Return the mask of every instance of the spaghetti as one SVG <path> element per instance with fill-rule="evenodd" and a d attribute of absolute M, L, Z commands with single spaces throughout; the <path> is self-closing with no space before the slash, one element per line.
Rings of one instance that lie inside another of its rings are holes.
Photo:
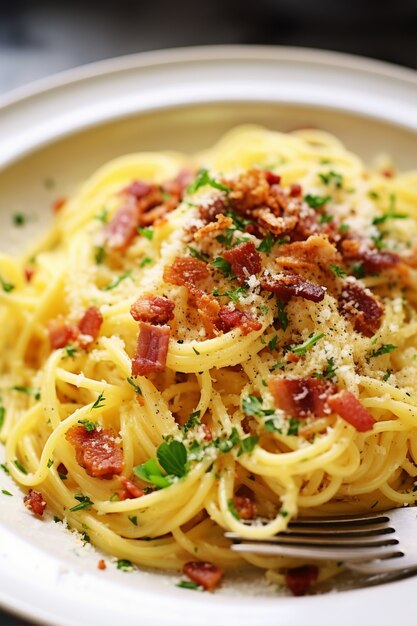
<path fill-rule="evenodd" d="M 279 534 L 296 515 L 355 512 L 416 503 L 417 460 L 417 172 L 370 171 L 334 137 L 314 129 L 282 134 L 255 127 L 240 127 L 229 133 L 213 148 L 191 159 L 173 153 L 128 155 L 104 166 L 61 208 L 44 240 L 21 260 L 0 256 L 2 415 L 1 437 L 5 444 L 7 469 L 25 490 L 27 505 L 40 516 L 45 506 L 77 530 L 87 529 L 92 542 L 106 553 L 146 567 L 177 569 L 184 565 L 192 578 L 195 561 L 214 563 L 217 568 L 239 568 L 245 561 L 267 571 L 271 581 L 282 582 L 297 562 L 287 558 L 234 554 L 223 534 L 227 528 L 251 539 Z M 329 564 L 309 571 L 309 584 L 333 575 L 338 566 Z"/>

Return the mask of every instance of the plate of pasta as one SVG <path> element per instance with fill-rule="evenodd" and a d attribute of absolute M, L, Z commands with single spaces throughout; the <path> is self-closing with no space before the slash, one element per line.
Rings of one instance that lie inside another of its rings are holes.
<path fill-rule="evenodd" d="M 130 114 L 122 107 L 92 124 L 87 116 L 50 134 L 55 122 L 44 120 L 42 133 L 18 139 L 20 156 L 5 137 L 4 190 L 11 207 L 2 211 L 4 250 L 0 255 L 1 434 L 2 575 L 13 570 L 0 593 L 3 605 L 46 623 L 79 624 L 90 621 L 135 623 L 139 602 L 143 624 L 211 623 L 248 624 L 263 620 L 284 624 L 319 624 L 352 622 L 354 611 L 361 623 L 390 624 L 394 603 L 403 601 L 415 580 L 402 580 L 380 587 L 348 574 L 343 564 L 233 552 L 226 530 L 256 540 L 282 533 L 296 517 L 357 513 L 415 504 L 417 468 L 417 177 L 412 149 L 416 131 L 406 119 L 411 100 L 403 100 L 402 129 L 393 112 L 346 111 L 295 101 L 300 84 L 295 81 L 294 102 L 275 96 L 275 103 L 221 103 L 231 97 L 220 87 L 234 58 L 247 62 L 251 50 L 221 50 L 227 67 L 218 77 L 217 103 L 189 104 L 181 119 L 181 93 L 171 105 Z M 269 61 L 285 67 L 296 59 L 311 78 L 303 56 L 266 50 L 255 52 L 245 80 L 260 81 L 256 68 Z M 194 119 L 195 129 L 207 123 L 200 136 L 176 141 L 175 120 Z M 113 90 L 116 71 L 90 71 L 91 93 L 97 93 L 94 76 Z M 3 111 L 18 120 L 24 97 L 5 104 Z M 387 92 L 396 71 L 376 65 Z M 137 77 L 157 71 L 150 60 L 137 63 Z M 381 152 L 381 127 L 393 159 L 383 154 L 371 161 L 369 154 Z M 55 98 L 44 89 L 26 96 L 28 112 L 33 98 Z M 33 165 L 26 188 L 16 191 L 16 181 Z M 64 95 L 77 84 L 73 77 L 54 88 Z M 66 173 L 75 151 L 85 155 Z M 362 135 L 365 127 L 376 140 L 370 146 Z M 34 208 L 53 206 L 48 219 Z M 395 76 L 407 91 L 413 79 Z M 344 59 L 328 61 L 338 73 Z M 101 142 L 117 146 L 96 154 Z M 146 128 L 149 134 L 129 133 L 125 129 Z M 349 605 L 348 619 L 338 614 Z M 279 122 L 267 127 L 277 111 Z M 83 76 L 77 89 L 86 89 Z"/>

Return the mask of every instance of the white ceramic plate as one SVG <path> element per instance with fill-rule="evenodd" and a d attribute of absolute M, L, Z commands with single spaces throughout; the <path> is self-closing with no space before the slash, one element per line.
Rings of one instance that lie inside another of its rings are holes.
<path fill-rule="evenodd" d="M 101 164 L 118 155 L 137 150 L 177 149 L 190 152 L 209 146 L 228 129 L 240 123 L 254 122 L 283 131 L 299 126 L 317 126 L 336 134 L 367 161 L 380 151 L 389 152 L 402 169 L 417 166 L 417 80 L 414 72 L 372 61 L 330 53 L 290 48 L 212 47 L 149 53 L 108 61 L 72 71 L 19 90 L 0 100 L 0 249 L 14 252 L 44 229 L 50 215 L 48 208 L 54 197 L 67 194 Z M 214 595 L 175 588 L 178 576 L 137 571 L 129 574 L 118 571 L 109 558 L 107 571 L 97 571 L 98 554 L 52 520 L 45 522 L 34 519 L 24 507 L 17 487 L 1 474 L 0 489 L 8 489 L 15 497 L 0 495 L 0 605 L 34 620 L 58 626 L 109 625 L 177 626 L 247 626 L 255 624 L 290 626 L 324 626 L 360 624 L 365 626 L 415 625 L 415 616 L 409 605 L 416 585 L 416 578 L 369 588 L 304 598 L 278 596 L 275 590 L 259 583 L 261 577 L 242 572 Z M 32 218 L 23 229 L 11 227 L 11 215 L 21 210 Z"/>

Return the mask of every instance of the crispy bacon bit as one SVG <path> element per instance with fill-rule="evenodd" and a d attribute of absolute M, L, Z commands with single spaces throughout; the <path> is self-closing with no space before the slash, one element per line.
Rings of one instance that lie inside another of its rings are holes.
<path fill-rule="evenodd" d="M 239 284 L 244 285 L 250 276 L 258 274 L 262 268 L 260 255 L 252 242 L 245 242 L 229 250 L 225 251 L 222 255 L 224 259 L 230 263 L 233 273 L 236 277 Z"/>
<path fill-rule="evenodd" d="M 26 267 L 24 270 L 24 272 L 25 278 L 27 282 L 31 282 L 33 276 L 35 272 L 34 268 L 30 267 Z"/>
<path fill-rule="evenodd" d="M 293 231 L 298 222 L 298 217 L 294 215 L 279 216 L 275 215 L 269 208 L 262 207 L 264 208 L 257 209 L 253 211 L 253 215 L 257 219 L 259 226 L 265 230 L 270 232 L 276 236 L 286 235 Z"/>
<path fill-rule="evenodd" d="M 240 519 L 247 520 L 253 519 L 256 515 L 256 507 L 254 502 L 251 498 L 247 496 L 243 496 L 235 495 L 233 498 L 233 503 L 236 510 L 240 518 Z"/>
<path fill-rule="evenodd" d="M 46 507 L 46 503 L 41 493 L 33 489 L 29 489 L 28 494 L 24 498 L 24 503 L 26 507 L 30 510 L 37 516 L 42 517 Z"/>
<path fill-rule="evenodd" d="M 328 400 L 328 404 L 332 411 L 336 413 L 351 425 L 355 427 L 358 432 L 364 432 L 372 429 L 375 422 L 376 421 L 371 414 L 351 392 L 345 390 L 329 397 Z"/>
<path fill-rule="evenodd" d="M 154 189 L 154 185 L 152 185 L 143 181 L 134 181 L 124 188 L 120 193 L 133 196 L 137 200 L 138 200 L 144 197 L 150 193 Z"/>
<path fill-rule="evenodd" d="M 355 283 L 347 283 L 343 288 L 339 301 L 341 311 L 350 317 L 356 331 L 368 337 L 373 336 L 380 327 L 384 310 L 383 306 L 370 291 Z"/>
<path fill-rule="evenodd" d="M 121 475 L 120 480 L 122 487 L 118 492 L 118 496 L 120 500 L 132 499 L 142 497 L 144 493 L 143 489 L 132 481 Z"/>
<path fill-rule="evenodd" d="M 206 590 L 211 591 L 219 584 L 224 574 L 223 570 L 217 566 L 209 562 L 190 561 L 184 564 L 183 569 L 184 574 L 190 578 L 191 580 L 205 588 Z"/>
<path fill-rule="evenodd" d="M 107 567 L 105 562 L 104 559 L 100 559 L 97 566 L 99 570 L 105 570 L 106 568 Z"/>
<path fill-rule="evenodd" d="M 281 176 L 278 175 L 269 170 L 265 171 L 265 177 L 267 181 L 270 185 L 279 184 L 281 181 Z"/>
<path fill-rule="evenodd" d="M 174 318 L 174 312 L 175 304 L 171 300 L 164 296 L 161 297 L 150 294 L 146 294 L 139 297 L 133 304 L 130 309 L 130 313 L 135 320 L 138 321 L 148 322 L 152 324 L 165 324 Z"/>
<path fill-rule="evenodd" d="M 220 310 L 220 306 L 218 302 L 214 297 L 204 293 L 197 292 L 194 295 L 198 313 L 207 335 L 210 338 L 215 336 L 216 324 Z"/>
<path fill-rule="evenodd" d="M 52 209 L 54 213 L 58 213 L 62 207 L 66 204 L 67 200 L 67 198 L 65 197 L 58 197 L 52 204 Z"/>
<path fill-rule="evenodd" d="M 367 248 L 362 240 L 349 238 L 343 241 L 341 245 L 341 251 L 343 256 L 346 261 L 358 261 L 362 262 L 365 272 L 370 274 L 379 272 L 385 269 L 390 269 L 396 266 L 400 263 L 400 258 L 398 254 L 391 252 L 383 252 L 376 250 Z"/>
<path fill-rule="evenodd" d="M 77 425 L 69 429 L 66 434 L 66 438 L 75 448 L 77 462 L 83 467 L 90 476 L 105 479 L 111 479 L 114 474 L 120 474 L 123 469 L 123 455 L 121 449 L 116 445 L 114 435 L 112 431 L 108 429 L 95 428 L 93 431 L 87 431 L 83 425 Z"/>
<path fill-rule="evenodd" d="M 201 426 L 204 435 L 203 437 L 204 441 L 208 442 L 212 441 L 213 437 L 212 433 L 208 425 L 204 423 Z"/>
<path fill-rule="evenodd" d="M 72 326 L 61 319 L 56 319 L 48 322 L 48 328 L 50 345 L 53 350 L 65 347 L 69 342 L 77 337 L 77 329 Z"/>
<path fill-rule="evenodd" d="M 336 393 L 337 389 L 336 385 L 332 382 L 310 377 L 296 379 L 275 378 L 269 379 L 269 388 L 274 398 L 276 407 L 281 409 L 292 417 L 297 418 L 304 418 L 313 415 L 317 418 L 331 413 L 328 403 L 329 396 Z"/>
<path fill-rule="evenodd" d="M 328 237 L 322 234 L 318 235 L 310 235 L 306 241 L 297 241 L 282 245 L 279 250 L 279 255 L 276 259 L 276 263 L 281 271 L 285 271 L 298 273 L 309 272 L 314 272 L 319 265 L 328 270 L 329 263 L 340 264 L 342 260 L 335 246 L 329 241 Z"/>
<path fill-rule="evenodd" d="M 298 197 L 302 195 L 302 189 L 301 185 L 297 183 L 293 183 L 292 185 L 291 183 L 289 194 L 290 197 Z"/>
<path fill-rule="evenodd" d="M 68 474 L 68 470 L 64 464 L 62 463 L 60 463 L 57 467 L 57 471 L 60 475 L 67 476 Z"/>
<path fill-rule="evenodd" d="M 210 274 L 205 262 L 192 257 L 176 257 L 172 265 L 164 268 L 163 278 L 165 282 L 180 286 L 185 286 L 189 288 L 195 288 L 198 283 L 208 278 Z"/>
<path fill-rule="evenodd" d="M 200 241 L 206 237 L 210 234 L 216 234 L 232 226 L 233 222 L 231 218 L 220 213 L 215 216 L 216 221 L 208 224 L 197 230 L 194 235 L 194 241 Z"/>
<path fill-rule="evenodd" d="M 287 301 L 292 297 L 298 297 L 315 302 L 319 302 L 323 300 L 326 289 L 321 286 L 304 279 L 302 277 L 295 274 L 285 274 L 278 277 L 266 276 L 261 280 L 261 284 L 262 288 L 275 294 L 283 301 Z"/>
<path fill-rule="evenodd" d="M 253 331 L 261 330 L 262 324 L 255 318 L 243 311 L 238 309 L 231 310 L 227 307 L 221 307 L 215 325 L 217 329 L 224 332 L 228 332 L 235 328 L 240 328 L 244 336 Z"/>
<path fill-rule="evenodd" d="M 103 316 L 97 307 L 91 305 L 85 312 L 78 324 L 78 327 L 81 334 L 79 337 L 79 342 L 81 346 L 85 348 L 88 347 L 97 340 L 101 326 L 103 322 Z"/>
<path fill-rule="evenodd" d="M 289 569 L 285 576 L 286 585 L 294 596 L 304 596 L 314 584 L 316 584 L 318 577 L 318 567 L 315 565 L 306 565 Z"/>
<path fill-rule="evenodd" d="M 170 326 L 154 326 L 146 322 L 140 322 L 139 327 L 140 327 L 135 354 L 132 360 L 132 375 L 135 376 L 139 375 L 144 376 L 148 375 L 153 372 L 162 371 L 165 369 L 170 333 Z"/>
<path fill-rule="evenodd" d="M 116 211 L 116 212 L 109 224 L 104 228 L 104 237 L 106 246 L 112 250 L 122 252 L 129 246 L 137 234 L 138 218 L 138 213 L 134 202 L 130 202 Z"/>

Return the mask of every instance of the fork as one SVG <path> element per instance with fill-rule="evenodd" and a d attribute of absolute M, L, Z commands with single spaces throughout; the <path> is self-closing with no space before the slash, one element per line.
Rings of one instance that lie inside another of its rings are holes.
<path fill-rule="evenodd" d="M 247 552 L 275 556 L 293 557 L 311 560 L 330 560 L 343 562 L 348 569 L 369 575 L 391 573 L 417 568 L 417 507 L 402 507 L 386 511 L 360 515 L 314 518 L 301 518 L 290 522 L 286 531 L 267 539 L 257 540 L 247 540 L 235 532 L 226 532 L 225 536 L 233 540 L 232 550 L 243 553 Z"/>

